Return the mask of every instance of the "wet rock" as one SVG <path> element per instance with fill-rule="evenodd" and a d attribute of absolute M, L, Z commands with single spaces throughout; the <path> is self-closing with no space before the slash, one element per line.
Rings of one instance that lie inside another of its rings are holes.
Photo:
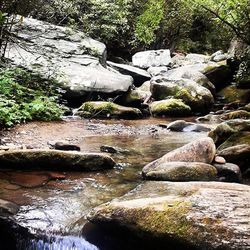
<path fill-rule="evenodd" d="M 186 122 L 185 120 L 178 120 L 173 122 L 172 122 L 168 124 L 167 129 L 172 130 L 170 131 L 183 132 L 207 132 L 211 130 L 211 129 L 203 125 L 198 124 L 190 122 Z"/>
<path fill-rule="evenodd" d="M 166 162 L 164 163 L 159 165 L 152 169 L 147 169 L 146 167 L 146 171 L 142 170 L 142 174 L 145 179 L 153 180 L 170 181 L 209 181 L 216 180 L 217 172 L 217 170 L 211 165 L 205 163 L 197 162 Z"/>
<path fill-rule="evenodd" d="M 141 118 L 142 114 L 140 110 L 136 108 L 126 107 L 110 102 L 97 101 L 95 102 L 85 102 L 78 110 L 76 114 L 86 118 L 130 118 L 128 119 L 135 118 Z"/>
<path fill-rule="evenodd" d="M 250 103 L 246 104 L 243 108 L 242 106 L 241 109 L 246 111 L 250 112 Z"/>
<path fill-rule="evenodd" d="M 59 141 L 55 142 L 48 142 L 49 145 L 53 148 L 57 150 L 73 151 L 81 151 L 80 147 L 78 145 L 70 144 L 69 142 L 65 141 Z"/>
<path fill-rule="evenodd" d="M 152 78 L 151 83 L 151 87 L 152 97 L 156 100 L 161 100 L 171 98 L 180 99 L 186 104 L 191 107 L 192 111 L 197 112 L 206 112 L 210 109 L 214 102 L 214 99 L 210 91 L 193 81 L 188 79 L 174 80 L 168 80 L 166 77 L 159 76 Z"/>
<path fill-rule="evenodd" d="M 164 164 L 167 162 L 179 161 L 184 162 L 201 162 L 209 164 L 212 162 L 215 156 L 216 150 L 215 145 L 212 139 L 208 137 L 200 139 L 199 139 L 189 143 L 166 154 L 160 158 L 152 162 L 145 166 L 143 171 L 146 172 L 153 170 L 157 167 L 162 164 Z"/>
<path fill-rule="evenodd" d="M 132 232 L 139 237 L 144 238 L 152 237 L 159 240 L 164 240 L 165 246 L 170 244 L 170 242 L 180 242 L 191 249 L 242 249 L 246 249 L 250 247 L 250 226 L 249 222 L 250 212 L 250 187 L 246 185 L 212 182 L 187 182 L 183 183 L 175 182 L 146 182 L 134 190 L 122 197 L 100 206 L 96 208 L 88 215 L 88 220 L 106 230 L 115 230 L 116 232 L 122 229 L 126 229 Z"/>
<path fill-rule="evenodd" d="M 18 212 L 19 208 L 19 206 L 12 202 L 1 199 L 0 200 L 0 217 L 4 216 L 5 218 L 5 216 L 14 215 Z"/>
<path fill-rule="evenodd" d="M 171 61 L 170 50 L 148 50 L 150 51 L 145 51 L 136 53 L 132 58 L 132 62 L 134 66 L 139 67 L 145 69 L 152 67 L 165 66 L 167 66 L 171 64 Z"/>
<path fill-rule="evenodd" d="M 100 170 L 113 168 L 115 164 L 114 160 L 110 157 L 106 155 L 102 154 L 88 153 L 83 153 L 71 151 L 47 150 L 39 149 L 37 150 L 18 150 L 3 152 L 0 153 L 0 164 L 1 168 L 9 168 L 25 170 L 28 169 L 43 169 L 56 170 L 85 171 Z"/>
<path fill-rule="evenodd" d="M 117 98 L 115 102 L 124 106 L 131 107 L 141 107 L 141 104 L 146 100 L 149 95 L 150 98 L 151 94 L 152 93 L 148 92 L 140 91 L 140 90 L 136 88 L 137 89 L 132 89 L 127 92 L 127 93 L 123 95 L 119 98 Z"/>
<path fill-rule="evenodd" d="M 168 100 L 156 101 L 151 103 L 150 106 L 150 110 L 153 116 L 171 116 L 175 117 L 182 116 L 189 116 L 191 113 L 191 108 L 179 99 L 166 99 Z"/>
<path fill-rule="evenodd" d="M 134 85 L 137 87 L 141 86 L 142 84 L 151 78 L 150 74 L 146 71 L 129 65 L 123 64 L 114 63 L 109 61 L 106 63 L 111 67 L 117 70 L 122 74 L 126 75 L 130 75 L 134 80 Z"/>
<path fill-rule="evenodd" d="M 10 42 L 8 46 L 8 52 L 6 56 L 15 64 L 42 75 L 46 80 L 50 80 L 52 75 L 55 80 L 58 81 L 65 92 L 65 95 L 68 99 L 75 98 L 83 99 L 91 93 L 96 93 L 104 95 L 110 95 L 127 92 L 133 83 L 133 77 L 124 75 L 111 71 L 106 68 L 106 45 L 90 38 L 81 32 L 72 30 L 68 27 L 57 26 L 30 18 L 24 18 L 24 22 L 17 22 L 13 31 L 21 39 L 24 46 L 18 47 Z M 29 46 L 29 51 L 24 48 Z"/>
<path fill-rule="evenodd" d="M 150 67 L 147 71 L 151 76 L 164 75 L 168 72 L 168 67 L 164 66 L 161 66 L 157 67 Z"/>
<path fill-rule="evenodd" d="M 213 114 L 209 114 L 201 117 L 199 117 L 195 120 L 198 122 L 205 122 L 216 123 L 221 122 L 220 116 L 218 115 Z"/>
<path fill-rule="evenodd" d="M 220 156 L 216 156 L 214 160 L 215 163 L 220 164 L 225 164 L 226 162 L 226 160 L 222 157 Z"/>
<path fill-rule="evenodd" d="M 216 163 L 212 165 L 217 169 L 219 179 L 228 182 L 236 182 L 240 183 L 242 180 L 241 170 L 240 169 L 238 165 L 230 163 L 227 163 L 221 164 Z"/>

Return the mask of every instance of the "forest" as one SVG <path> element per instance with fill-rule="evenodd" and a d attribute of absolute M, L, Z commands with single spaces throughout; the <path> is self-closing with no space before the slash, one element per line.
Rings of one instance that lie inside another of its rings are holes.
<path fill-rule="evenodd" d="M 38 250 L 42 249 L 65 250 L 94 250 L 205 249 L 250 249 L 250 25 L 250 0 L 24 0 L 0 0 L 0 248 L 4 250 Z"/>

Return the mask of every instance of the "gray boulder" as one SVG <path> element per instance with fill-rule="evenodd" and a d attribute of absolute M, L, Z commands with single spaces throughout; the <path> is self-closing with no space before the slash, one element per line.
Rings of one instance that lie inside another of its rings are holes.
<path fill-rule="evenodd" d="M 146 171 L 142 170 L 142 174 L 145 179 L 153 180 L 170 181 L 211 181 L 216 180 L 217 175 L 217 171 L 216 168 L 211 165 L 205 163 L 199 162 L 166 162 L 157 166 L 153 169 L 146 169 Z"/>
<path fill-rule="evenodd" d="M 125 228 L 138 237 L 145 241 L 149 238 L 155 240 L 155 244 L 162 242 L 163 247 L 161 249 L 174 245 L 176 249 L 235 249 L 250 249 L 250 225 L 249 221 L 250 215 L 250 187 L 246 185 L 217 182 L 150 182 L 144 183 L 122 197 L 102 205 L 96 208 L 88 214 L 88 219 L 97 226 L 101 226 L 107 234 L 108 229 L 117 232 Z"/>
<path fill-rule="evenodd" d="M 16 43 L 9 43 L 6 55 L 15 65 L 21 66 L 29 70 L 40 73 L 45 78 L 49 79 L 54 79 L 59 82 L 69 98 L 78 97 L 82 97 L 90 93 L 111 94 L 125 92 L 133 85 L 133 79 L 132 77 L 113 72 L 106 69 L 106 46 L 103 44 L 86 36 L 84 33 L 70 29 L 65 27 L 57 26 L 30 18 L 25 18 L 22 23 L 18 22 L 14 27 L 14 31 L 22 42 L 19 47 Z"/>
<path fill-rule="evenodd" d="M 163 75 L 165 75 L 168 71 L 168 67 L 164 66 L 161 66 L 157 67 L 152 67 L 148 68 L 147 72 L 152 76 Z"/>
<path fill-rule="evenodd" d="M 165 50 L 161 49 L 163 50 L 152 50 L 139 52 L 134 55 L 133 54 L 132 61 L 133 65 L 140 68 L 147 69 L 151 67 L 166 66 L 170 65 L 172 61 L 171 62 L 170 50 Z"/>

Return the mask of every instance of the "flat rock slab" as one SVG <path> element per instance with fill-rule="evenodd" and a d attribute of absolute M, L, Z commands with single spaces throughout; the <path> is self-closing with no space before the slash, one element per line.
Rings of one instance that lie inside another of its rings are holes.
<path fill-rule="evenodd" d="M 104 154 L 87 153 L 83 153 L 72 151 L 67 151 L 39 149 L 40 150 L 17 150 L 2 152 L 0 154 L 0 168 L 9 168 L 25 170 L 26 169 L 41 169 L 58 170 L 81 171 L 91 171 L 108 169 L 113 168 L 115 164 L 114 160 L 110 157 Z"/>
<path fill-rule="evenodd" d="M 185 183 L 173 182 L 146 182 L 134 190 L 122 197 L 100 206 L 94 209 L 87 217 L 91 222 L 104 228 L 118 231 L 124 228 L 143 238 L 150 236 L 158 239 L 165 240 L 167 245 L 170 241 L 174 241 L 185 244 L 193 249 L 250 249 L 250 187 L 246 185 L 212 182 L 189 182 Z"/>

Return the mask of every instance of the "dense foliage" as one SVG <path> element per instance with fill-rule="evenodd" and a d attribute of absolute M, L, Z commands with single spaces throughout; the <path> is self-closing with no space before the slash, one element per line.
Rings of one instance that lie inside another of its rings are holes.
<path fill-rule="evenodd" d="M 46 82 L 37 75 L 33 75 L 21 69 L 17 68 L 18 69 L 1 69 L 0 72 L 0 127 L 11 126 L 15 124 L 31 120 L 41 120 L 43 121 L 56 120 L 60 119 L 63 111 L 61 107 L 56 103 L 57 100 L 56 91 L 50 87 L 46 87 Z"/>

